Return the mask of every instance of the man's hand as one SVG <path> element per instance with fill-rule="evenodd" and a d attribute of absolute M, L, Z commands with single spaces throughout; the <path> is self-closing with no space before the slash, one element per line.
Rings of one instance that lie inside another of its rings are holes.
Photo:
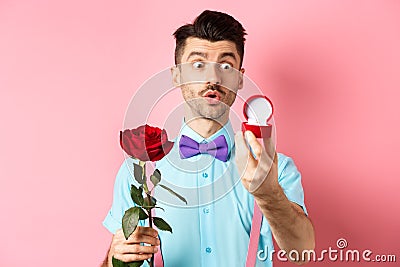
<path fill-rule="evenodd" d="M 303 250 L 307 250 L 314 249 L 315 245 L 314 231 L 311 223 L 300 206 L 288 200 L 278 182 L 278 167 L 277 156 L 274 145 L 271 138 L 263 139 L 263 145 L 259 143 L 252 132 L 246 130 L 245 137 L 240 131 L 235 135 L 236 149 L 236 162 L 241 179 L 244 186 L 254 197 L 263 214 L 267 219 L 279 247 L 287 252 L 295 250 L 301 255 Z M 305 259 L 291 260 L 298 264 L 302 264 L 310 260 L 306 258 Z M 252 151 L 255 156 L 253 158 Z"/>
<path fill-rule="evenodd" d="M 237 132 L 235 136 L 236 152 L 236 163 L 242 183 L 247 190 L 255 196 L 265 194 L 271 186 L 278 186 L 277 156 L 274 145 L 270 137 L 263 140 L 263 145 L 259 142 L 251 131 L 246 131 L 244 136 L 242 132 Z M 253 151 L 254 157 L 252 154 Z M 249 146 L 251 150 L 250 152 Z"/>
<path fill-rule="evenodd" d="M 155 247 L 160 245 L 160 242 L 158 238 L 158 232 L 154 229 L 147 227 L 137 226 L 137 227 L 130 237 L 126 240 L 123 233 L 122 229 L 118 230 L 113 237 L 111 245 L 108 256 L 108 266 L 112 267 L 112 256 L 124 262 L 130 262 L 135 261 L 146 260 L 152 257 L 152 255 L 158 251 L 158 247 Z M 141 243 L 149 244 L 153 246 L 146 246 L 139 244 Z"/>

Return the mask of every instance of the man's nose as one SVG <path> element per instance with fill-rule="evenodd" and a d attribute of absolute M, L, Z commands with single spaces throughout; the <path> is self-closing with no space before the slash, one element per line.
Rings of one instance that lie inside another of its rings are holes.
<path fill-rule="evenodd" d="M 221 72 L 220 74 L 218 68 L 218 63 L 209 63 L 209 65 L 207 69 L 206 76 L 206 81 L 210 83 L 217 84 L 221 84 Z"/>

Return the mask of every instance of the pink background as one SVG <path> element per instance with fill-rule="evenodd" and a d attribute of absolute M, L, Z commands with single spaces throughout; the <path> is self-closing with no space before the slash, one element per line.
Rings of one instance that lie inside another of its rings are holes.
<path fill-rule="evenodd" d="M 307 206 L 316 230 L 317 250 L 336 248 L 337 238 L 346 238 L 350 249 L 370 249 L 376 254 L 396 254 L 399 263 L 400 214 L 398 205 L 400 181 L 399 157 L 400 145 L 400 89 L 400 5 L 398 1 L 220 1 L 158 1 L 22 1 L 0 0 L 0 118 L 1 124 L 0 153 L 1 266 L 96 266 L 103 259 L 112 237 L 101 224 L 111 204 L 114 178 L 123 157 L 118 142 L 118 135 L 127 105 L 135 91 L 148 77 L 172 65 L 174 42 L 171 35 L 178 26 L 190 21 L 204 9 L 214 9 L 228 12 L 242 22 L 249 33 L 244 64 L 247 73 L 274 102 L 279 150 L 293 157 L 302 173 Z M 340 263 L 326 261 L 308 266 L 396 266 L 388 263 Z"/>

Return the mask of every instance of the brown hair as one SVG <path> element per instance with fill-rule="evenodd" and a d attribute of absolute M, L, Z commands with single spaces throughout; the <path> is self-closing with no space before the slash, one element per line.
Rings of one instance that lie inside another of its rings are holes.
<path fill-rule="evenodd" d="M 235 43 L 237 51 L 240 57 L 240 67 L 242 64 L 244 53 L 244 45 L 246 32 L 242 25 L 230 15 L 216 11 L 205 10 L 194 20 L 193 24 L 186 24 L 177 29 L 173 34 L 176 40 L 175 57 L 175 64 L 179 64 L 184 50 L 186 39 L 190 37 L 194 37 L 207 40 L 211 42 L 227 40 Z"/>

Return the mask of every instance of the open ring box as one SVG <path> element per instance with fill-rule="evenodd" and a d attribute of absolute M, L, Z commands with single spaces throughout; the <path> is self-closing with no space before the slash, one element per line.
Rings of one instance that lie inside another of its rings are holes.
<path fill-rule="evenodd" d="M 272 125 L 267 122 L 272 118 L 273 111 L 273 107 L 272 103 L 266 96 L 260 95 L 255 95 L 247 99 L 244 105 L 243 109 L 243 113 L 247 121 L 242 123 L 242 132 L 249 130 L 258 138 L 267 138 L 271 137 Z"/>

